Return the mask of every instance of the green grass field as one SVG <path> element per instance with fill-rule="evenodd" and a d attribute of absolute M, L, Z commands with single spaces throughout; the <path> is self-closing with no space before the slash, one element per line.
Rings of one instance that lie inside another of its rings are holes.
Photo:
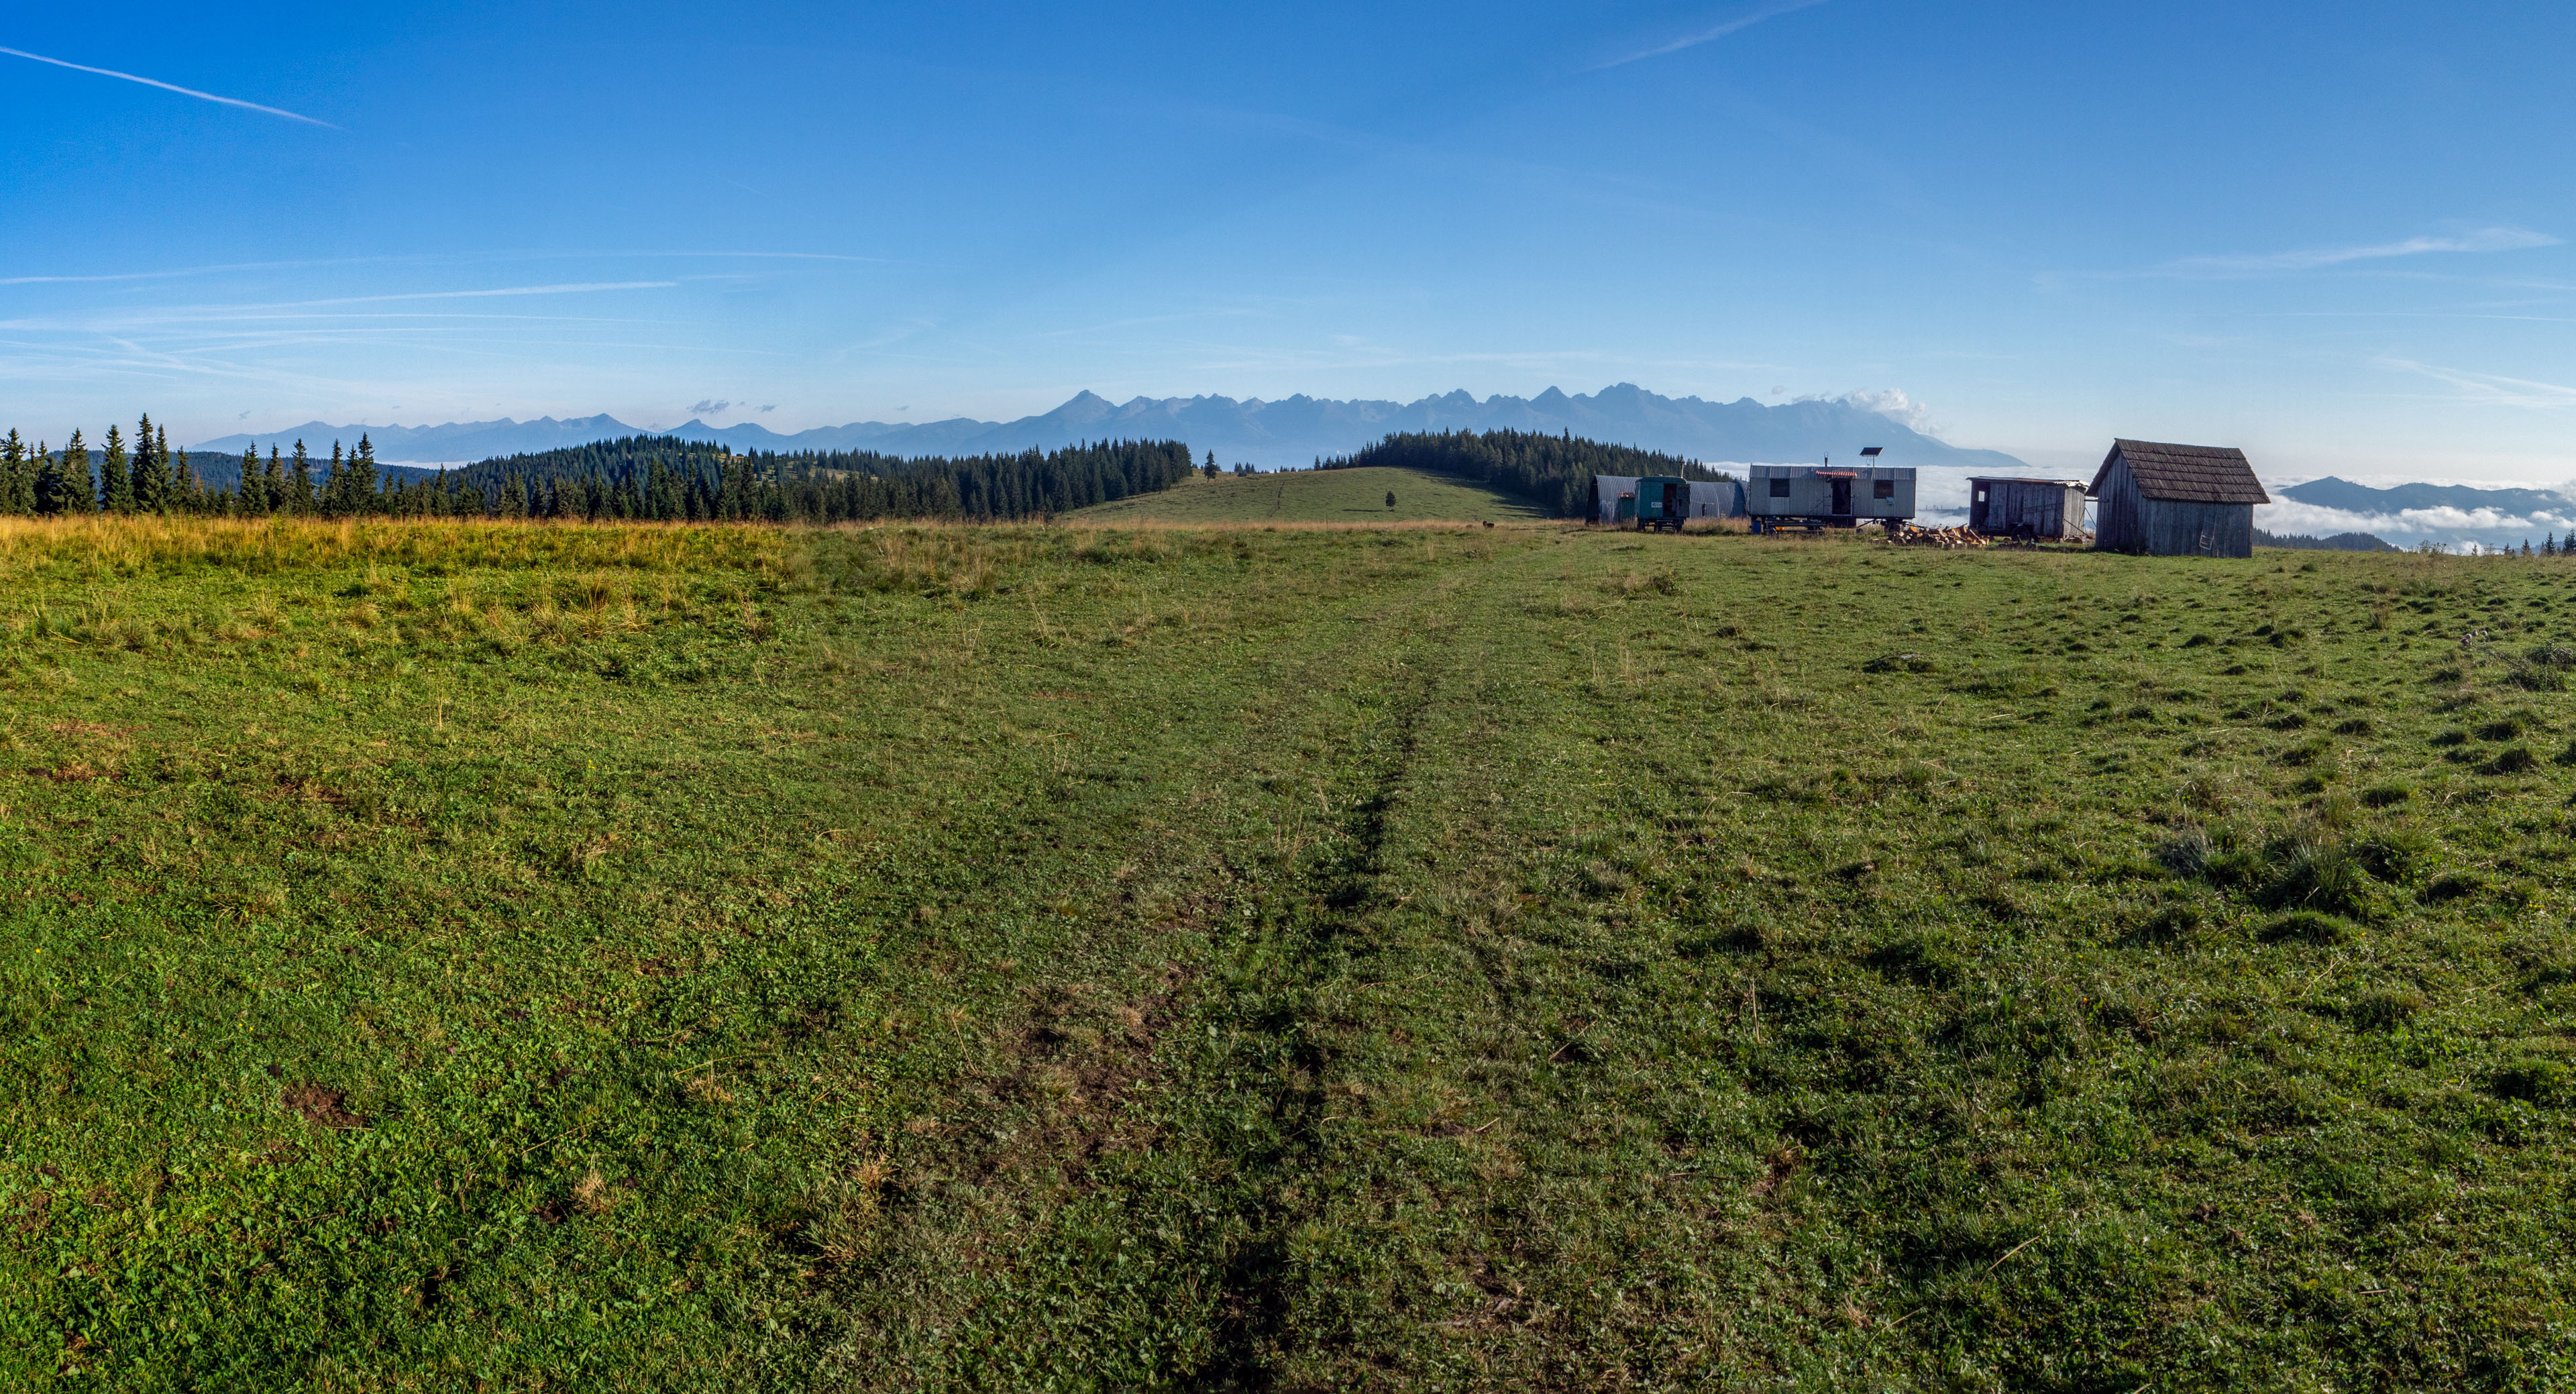
<path fill-rule="evenodd" d="M 1537 520 L 1545 515 L 1537 507 L 1469 482 L 1407 469 L 1375 468 L 1315 470 L 1189 480 L 1169 490 L 1097 505 L 1070 515 L 1069 521 L 1086 526 L 1134 523 L 1199 524 L 1224 523 L 1382 524 L 1424 522 Z M 1389 492 L 1397 499 L 1392 509 L 1385 502 Z"/>
<path fill-rule="evenodd" d="M 2570 1385 L 2570 814 L 2576 567 L 2541 561 L 2270 553 L 2233 563 L 1556 529 L 716 528 L 152 523 L 0 524 L 0 1069 L 0 1385 L 128 1390 L 1194 1388 L 2551 1389 Z"/>

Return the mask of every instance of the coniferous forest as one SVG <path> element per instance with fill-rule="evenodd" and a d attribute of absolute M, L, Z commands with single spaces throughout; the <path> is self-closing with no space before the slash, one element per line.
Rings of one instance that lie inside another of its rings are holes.
<path fill-rule="evenodd" d="M 1526 498 L 1561 517 L 1582 513 L 1591 477 L 1597 474 L 1643 477 L 1662 476 L 1702 479 L 1727 478 L 1722 472 L 1678 456 L 1562 435 L 1505 430 L 1480 433 L 1456 432 L 1395 434 L 1346 456 L 1318 461 L 1318 468 L 1401 467 L 1471 480 Z"/>
<path fill-rule="evenodd" d="M 1010 520 L 1041 517 L 1168 487 L 1194 473 L 1190 450 L 1180 442 L 1104 442 L 1051 451 L 952 459 L 907 459 L 871 453 L 732 454 L 725 447 L 664 437 L 639 437 L 487 461 L 450 472 L 381 468 L 366 436 L 347 452 L 337 441 L 323 458 L 303 445 L 214 462 L 231 482 L 219 485 L 145 416 L 130 439 L 113 425 L 95 448 L 77 431 L 59 448 L 11 430 L 0 438 L 0 515 L 180 513 L 217 516 L 538 518 L 572 520 L 838 522 L 893 517 Z"/>

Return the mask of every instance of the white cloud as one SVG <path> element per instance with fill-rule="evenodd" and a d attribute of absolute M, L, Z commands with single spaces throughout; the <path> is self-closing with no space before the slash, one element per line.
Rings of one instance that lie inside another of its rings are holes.
<path fill-rule="evenodd" d="M 1910 429 L 1928 435 L 1935 434 L 1930 407 L 1913 399 L 1901 389 L 1855 391 L 1838 399 L 1850 405 L 1885 416 Z"/>
<path fill-rule="evenodd" d="M 2452 385 L 2464 400 L 2479 404 L 2544 409 L 2576 407 L 2576 387 L 2441 367 L 2400 359 L 2378 359 L 2379 365 L 2420 374 Z"/>
<path fill-rule="evenodd" d="M 730 400 L 702 399 L 688 409 L 692 415 L 703 417 L 723 413 L 734 405 Z"/>
<path fill-rule="evenodd" d="M 2446 236 L 2419 236 L 2395 242 L 2336 248 L 2313 248 L 2266 254 L 2190 257 L 2168 263 L 2157 270 L 2172 275 L 2236 275 L 2312 269 L 2360 261 L 2439 253 L 2489 253 L 2559 245 L 2562 239 L 2526 228 L 2497 225 Z"/>
<path fill-rule="evenodd" d="M 2391 513 L 2361 513 L 2287 500 L 2255 508 L 2255 526 L 2276 534 L 2323 536 L 2346 532 L 2365 532 L 2402 546 L 2427 541 L 2446 544 L 2473 541 L 2496 545 L 2526 536 L 2564 535 L 2576 530 L 2576 504 L 2563 511 L 2539 510 L 2525 514 L 2493 508 L 2464 509 L 2450 506 L 2402 510 Z"/>

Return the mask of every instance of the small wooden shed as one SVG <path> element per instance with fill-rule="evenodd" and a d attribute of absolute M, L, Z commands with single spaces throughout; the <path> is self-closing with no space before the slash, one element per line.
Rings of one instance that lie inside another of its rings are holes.
<path fill-rule="evenodd" d="M 2253 537 L 2252 506 L 2270 502 L 2241 449 L 2116 439 L 2088 492 L 2098 503 L 2095 538 L 2096 549 L 2150 555 L 2193 555 L 2250 558 Z"/>
<path fill-rule="evenodd" d="M 1970 529 L 1983 534 L 2056 541 L 2082 535 L 2086 488 L 2082 481 L 1988 477 L 1971 477 Z"/>

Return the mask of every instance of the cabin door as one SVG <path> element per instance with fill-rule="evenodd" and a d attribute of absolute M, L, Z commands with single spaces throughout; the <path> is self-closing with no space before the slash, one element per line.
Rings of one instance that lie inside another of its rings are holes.
<path fill-rule="evenodd" d="M 1847 516 L 1853 512 L 1852 501 L 1853 481 L 1846 479 L 1831 480 L 1832 492 L 1831 513 L 1837 516 Z"/>

